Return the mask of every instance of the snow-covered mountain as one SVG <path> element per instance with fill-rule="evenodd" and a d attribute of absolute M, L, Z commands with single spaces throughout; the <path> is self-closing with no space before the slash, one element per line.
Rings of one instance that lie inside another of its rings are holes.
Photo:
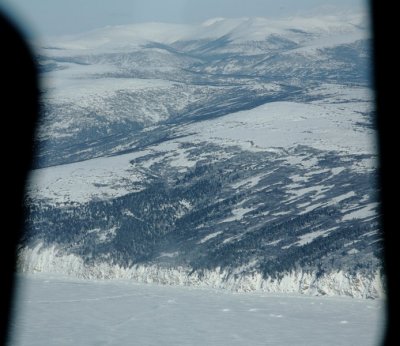
<path fill-rule="evenodd" d="M 44 114 L 37 140 L 38 153 L 27 196 L 28 214 L 25 237 L 22 244 L 20 270 L 62 272 L 87 277 L 125 277 L 169 283 L 223 286 L 241 290 L 292 291 L 314 294 L 342 294 L 361 297 L 376 297 L 383 294 L 380 253 L 382 245 L 379 232 L 373 99 L 370 87 L 370 56 L 367 26 L 362 16 L 274 19 L 259 18 L 213 19 L 196 26 L 152 23 L 103 28 L 81 35 L 54 40 L 41 49 L 38 59 L 42 70 L 44 94 L 43 103 Z"/>

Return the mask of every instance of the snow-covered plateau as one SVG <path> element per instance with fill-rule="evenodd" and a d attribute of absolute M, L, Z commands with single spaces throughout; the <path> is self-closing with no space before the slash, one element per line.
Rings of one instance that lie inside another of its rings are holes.
<path fill-rule="evenodd" d="M 357 15 L 332 16 L 298 17 L 276 20 L 262 18 L 212 19 L 200 25 L 180 25 L 153 23 L 108 27 L 79 35 L 54 39 L 39 48 L 37 57 L 43 82 L 42 117 L 36 141 L 36 156 L 26 196 L 27 213 L 24 236 L 20 243 L 19 268 L 24 273 L 55 273 L 93 279 L 115 278 L 141 282 L 228 289 L 238 291 L 304 293 L 310 295 L 340 295 L 358 298 L 379 298 L 385 295 L 381 258 L 382 238 L 380 233 L 373 95 L 370 78 L 370 41 L 366 17 Z"/>

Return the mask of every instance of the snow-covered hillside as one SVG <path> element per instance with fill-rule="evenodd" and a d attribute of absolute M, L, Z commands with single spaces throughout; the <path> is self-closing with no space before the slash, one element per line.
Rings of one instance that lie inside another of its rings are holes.
<path fill-rule="evenodd" d="M 19 267 L 25 271 L 57 271 L 85 277 L 127 277 L 139 280 L 227 287 L 235 289 L 349 295 L 359 297 L 377 297 L 382 295 L 381 250 L 376 174 L 376 154 L 373 99 L 370 83 L 370 59 L 368 26 L 363 16 L 340 16 L 300 17 L 277 20 L 261 18 L 213 19 L 194 26 L 152 23 L 104 28 L 80 35 L 55 39 L 41 49 L 38 59 L 42 70 L 44 114 L 37 139 L 38 152 L 27 193 L 28 214 Z"/>
<path fill-rule="evenodd" d="M 38 169 L 33 172 L 29 189 L 35 197 L 57 201 L 86 202 L 98 198 L 114 198 L 135 191 L 146 182 L 151 181 L 151 176 L 145 174 L 151 166 L 158 162 L 181 168 L 182 172 L 194 166 L 202 158 L 190 155 L 190 148 L 181 146 L 186 142 L 201 147 L 202 142 L 222 146 L 238 147 L 242 150 L 258 153 L 273 152 L 285 156 L 285 151 L 300 144 L 320 150 L 334 151 L 346 154 L 364 154 L 371 157 L 353 162 L 352 169 L 368 171 L 375 168 L 376 162 L 373 155 L 376 151 L 373 129 L 361 126 L 367 112 L 371 112 L 371 103 L 368 88 L 347 88 L 339 89 L 335 86 L 328 85 L 321 88 L 323 90 L 334 90 L 336 98 L 308 103 L 292 102 L 271 102 L 249 110 L 233 113 L 211 120 L 202 121 L 180 126 L 174 133 L 177 138 L 164 141 L 158 144 L 148 146 L 144 149 L 121 155 L 97 158 L 54 167 Z M 136 166 L 132 161 L 139 158 L 150 157 L 158 157 L 149 159 Z M 288 157 L 288 162 L 294 165 L 301 164 L 293 157 Z M 229 154 L 215 154 L 215 159 L 229 158 Z M 129 150 L 129 143 L 125 148 Z M 342 166 L 335 169 L 344 169 Z M 313 164 L 309 163 L 310 169 Z M 347 101 L 352 98 L 352 102 Z"/>

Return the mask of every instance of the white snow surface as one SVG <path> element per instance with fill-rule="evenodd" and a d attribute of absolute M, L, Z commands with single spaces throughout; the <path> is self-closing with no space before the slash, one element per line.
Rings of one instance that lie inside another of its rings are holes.
<path fill-rule="evenodd" d="M 19 292 L 12 325 L 10 346 L 23 346 L 72 345 L 76 346 L 105 345 L 132 345 L 161 346 L 165 345 L 220 346 L 224 345 L 275 346 L 295 345 L 300 346 L 371 346 L 378 345 L 383 333 L 384 321 L 384 300 L 365 300 L 325 297 L 308 297 L 284 294 L 246 293 L 235 293 L 214 289 L 193 289 L 186 287 L 172 287 L 149 284 L 140 284 L 127 280 L 100 281 L 96 280 L 81 280 L 45 274 L 35 275 L 19 275 L 18 280 Z"/>
<path fill-rule="evenodd" d="M 347 296 L 355 298 L 379 298 L 384 297 L 383 279 L 378 272 L 367 277 L 360 274 L 351 275 L 342 271 L 327 273 L 319 276 L 315 273 L 304 272 L 300 269 L 295 271 L 284 273 L 281 278 L 263 278 L 261 273 L 255 272 L 232 275 L 226 270 L 217 269 L 200 272 L 193 272 L 191 268 L 185 267 L 164 268 L 156 265 L 133 265 L 128 268 L 98 262 L 95 266 L 87 266 L 81 258 L 73 254 L 67 254 L 55 246 L 45 247 L 41 244 L 37 244 L 34 248 L 24 248 L 20 253 L 18 268 L 21 273 L 45 273 L 71 275 L 75 277 L 93 279 L 130 279 L 136 282 L 149 283 L 156 283 L 168 285 L 205 287 L 212 288 L 222 288 L 238 292 L 249 292 L 253 291 L 262 292 L 299 293 L 316 296 L 320 295 L 335 296 Z"/>
<path fill-rule="evenodd" d="M 243 219 L 244 215 L 248 213 L 249 212 L 254 210 L 254 208 L 245 208 L 239 207 L 232 210 L 232 212 L 233 216 L 227 218 L 221 221 L 221 222 L 225 222 L 238 221 Z"/>
<path fill-rule="evenodd" d="M 305 245 L 312 242 L 313 241 L 318 237 L 326 235 L 326 234 L 330 232 L 327 230 L 323 231 L 319 231 L 311 232 L 307 234 L 300 236 L 298 242 L 295 243 L 296 245 L 301 246 Z"/>
<path fill-rule="evenodd" d="M 46 102 L 72 102 L 80 107 L 91 106 L 95 106 L 99 108 L 106 108 L 106 98 L 114 95 L 119 91 L 136 91 L 154 89 L 165 90 L 165 92 L 174 85 L 178 84 L 158 79 L 122 78 L 108 78 L 106 77 L 96 78 L 96 74 L 110 72 L 114 72 L 115 67 L 111 66 L 94 65 L 64 64 L 65 69 L 58 70 L 52 72 L 51 76 L 44 75 L 43 82 L 47 90 L 51 92 L 46 95 Z"/>
<path fill-rule="evenodd" d="M 189 135 L 193 142 L 210 141 L 223 145 L 237 145 L 246 150 L 256 151 L 277 148 L 289 148 L 299 145 L 304 145 L 323 150 L 329 150 L 347 153 L 366 153 L 371 154 L 376 153 L 375 132 L 367 128 L 358 128 L 356 124 L 363 121 L 362 111 L 368 110 L 371 104 L 364 99 L 364 102 L 344 102 L 340 104 L 331 104 L 325 101 L 317 101 L 313 103 L 283 102 L 271 102 L 252 109 L 233 113 L 214 120 L 210 120 L 186 126 L 182 133 Z M 346 91 L 351 94 L 351 88 Z"/>
<path fill-rule="evenodd" d="M 159 159 L 150 159 L 139 167 L 130 161 L 151 154 L 162 154 L 162 159 L 167 159 L 170 166 L 187 168 L 194 166 L 196 162 L 188 159 L 184 149 L 179 148 L 180 142 L 172 140 L 153 146 L 141 151 L 115 156 L 97 158 L 73 163 L 33 170 L 30 175 L 27 191 L 31 197 L 53 203 L 85 203 L 92 200 L 99 199 L 105 200 L 125 195 L 129 193 L 141 191 L 143 184 L 150 179 L 146 169 Z"/>
<path fill-rule="evenodd" d="M 67 202 L 80 203 L 86 202 L 97 198 L 102 199 L 114 198 L 132 192 L 141 190 L 140 184 L 145 179 L 145 175 L 139 170 L 134 167 L 129 161 L 140 155 L 144 155 L 147 153 L 142 151 L 139 155 L 129 154 L 111 157 L 98 158 L 75 163 L 68 164 L 46 168 L 33 170 L 30 177 L 28 187 L 28 193 L 36 198 L 56 202 L 63 203 Z"/>
<path fill-rule="evenodd" d="M 221 231 L 217 231 L 219 232 L 215 232 L 208 235 L 201 239 L 198 243 L 198 244 L 202 244 L 213 238 L 217 237 L 220 234 L 224 232 Z"/>
<path fill-rule="evenodd" d="M 344 221 L 355 219 L 364 219 L 366 218 L 375 216 L 377 213 L 378 203 L 371 203 L 361 208 L 350 212 L 343 216 L 342 219 Z"/>

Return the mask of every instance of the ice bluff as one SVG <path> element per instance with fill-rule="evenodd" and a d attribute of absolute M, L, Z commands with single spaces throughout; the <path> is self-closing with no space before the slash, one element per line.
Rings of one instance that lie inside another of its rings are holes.
<path fill-rule="evenodd" d="M 279 278 L 263 278 L 259 272 L 235 274 L 218 268 L 214 270 L 193 271 L 186 267 L 165 268 L 155 265 L 137 265 L 127 268 L 116 265 L 111 265 L 105 262 L 94 265 L 86 265 L 81 258 L 72 254 L 67 254 L 53 246 L 47 247 L 39 244 L 32 248 L 25 248 L 20 251 L 18 262 L 18 271 L 32 273 L 39 272 L 63 274 L 88 279 L 129 279 L 143 283 L 154 283 L 170 285 L 193 286 L 202 287 L 221 288 L 239 292 L 254 291 L 282 293 L 298 293 L 310 295 L 346 296 L 357 298 L 383 298 L 385 294 L 383 277 L 377 272 L 370 276 L 366 276 L 359 273 L 351 275 L 342 271 L 333 272 L 318 276 L 313 272 L 309 273 L 298 270 L 285 273 Z"/>

